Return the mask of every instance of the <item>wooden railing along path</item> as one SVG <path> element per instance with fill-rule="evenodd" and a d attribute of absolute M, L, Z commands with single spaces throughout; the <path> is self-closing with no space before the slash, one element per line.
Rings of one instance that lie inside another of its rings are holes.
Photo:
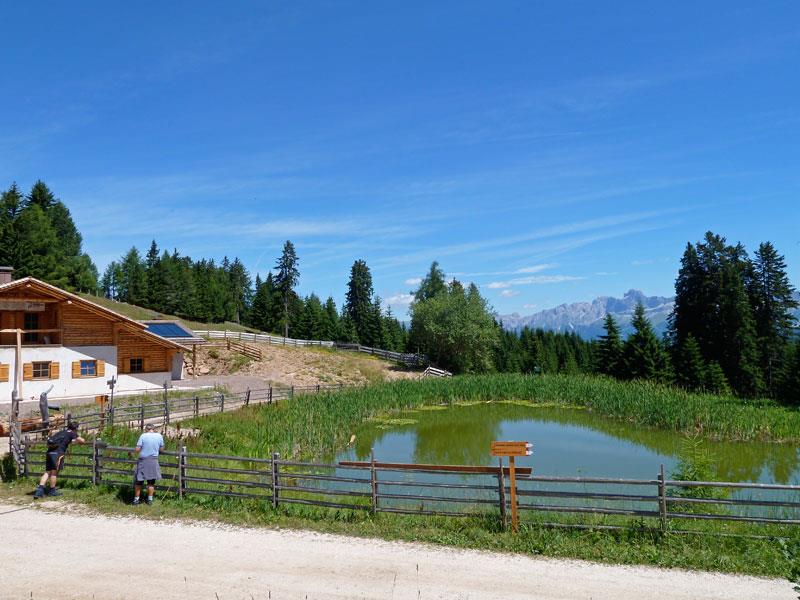
<path fill-rule="evenodd" d="M 210 339 L 234 340 L 244 342 L 255 342 L 275 345 L 297 347 L 325 347 L 368 354 L 412 367 L 422 367 L 427 366 L 429 362 L 426 356 L 419 354 L 395 352 L 356 344 L 317 340 L 304 340 L 267 335 L 244 332 L 237 332 L 206 330 L 195 330 L 194 334 L 199 337 L 204 337 Z"/>
<path fill-rule="evenodd" d="M 220 455 L 187 451 L 185 446 L 176 451 L 164 451 L 161 460 L 163 478 L 157 489 L 179 497 L 205 495 L 258 500 L 274 507 L 297 504 L 327 508 L 423 516 L 472 517 L 507 522 L 510 505 L 507 467 L 478 465 L 468 466 L 388 463 L 374 460 L 329 463 L 283 460 L 277 453 L 265 458 Z M 800 525 L 800 486 L 733 482 L 702 482 L 665 479 L 662 468 L 654 479 L 624 479 L 589 477 L 532 476 L 530 469 L 518 469 L 518 509 L 537 525 L 606 529 L 643 528 L 642 521 L 650 521 L 649 528 L 677 533 L 700 533 L 704 531 L 680 529 L 691 521 L 718 521 L 792 527 Z M 130 487 L 134 448 L 113 446 L 97 439 L 90 448 L 71 448 L 61 477 L 115 487 Z M 39 442 L 23 442 L 24 476 L 38 474 L 44 467 L 44 446 Z M 715 497 L 693 493 L 701 488 L 752 493 L 747 497 Z M 554 522 L 543 515 L 595 515 L 595 522 Z M 610 517 L 616 521 L 601 522 Z"/>

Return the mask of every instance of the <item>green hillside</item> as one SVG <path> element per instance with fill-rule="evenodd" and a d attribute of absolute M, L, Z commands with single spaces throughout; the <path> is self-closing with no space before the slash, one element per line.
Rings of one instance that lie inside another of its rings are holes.
<path fill-rule="evenodd" d="M 256 330 L 238 324 L 233 322 L 211 323 L 211 324 L 188 320 L 131 304 L 116 301 L 100 296 L 95 296 L 90 294 L 78 293 L 81 297 L 135 320 L 154 320 L 158 319 L 173 320 L 179 321 L 191 329 L 204 329 L 254 332 Z"/>

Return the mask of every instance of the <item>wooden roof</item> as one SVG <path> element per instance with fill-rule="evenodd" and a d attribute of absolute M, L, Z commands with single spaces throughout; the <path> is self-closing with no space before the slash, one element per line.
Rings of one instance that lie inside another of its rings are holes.
<path fill-rule="evenodd" d="M 61 301 L 65 301 L 81 307 L 110 321 L 120 323 L 126 330 L 146 338 L 154 343 L 163 347 L 178 349 L 184 351 L 190 351 L 187 347 L 149 332 L 144 324 L 97 304 L 47 283 L 31 277 L 27 277 L 0 285 L 0 296 L 5 295 L 14 290 L 40 295 Z"/>

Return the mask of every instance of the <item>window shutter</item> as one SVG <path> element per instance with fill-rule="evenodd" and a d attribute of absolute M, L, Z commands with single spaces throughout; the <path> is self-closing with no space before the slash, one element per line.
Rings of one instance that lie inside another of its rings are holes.
<path fill-rule="evenodd" d="M 145 357 L 142 362 L 143 368 L 143 372 L 148 373 L 150 372 L 150 359 L 146 357 Z"/>
<path fill-rule="evenodd" d="M 118 368 L 118 373 L 129 373 L 130 369 L 130 363 L 128 358 L 122 359 L 117 358 Z"/>
<path fill-rule="evenodd" d="M 60 362 L 50 362 L 50 379 L 59 379 L 60 375 Z"/>
<path fill-rule="evenodd" d="M 33 363 L 23 363 L 23 381 L 33 381 Z"/>
<path fill-rule="evenodd" d="M 9 365 L 7 364 L 0 364 L 0 382 L 8 382 L 9 380 Z"/>
<path fill-rule="evenodd" d="M 81 365 L 80 361 L 73 361 L 72 364 L 72 378 L 80 378 L 81 374 Z"/>
<path fill-rule="evenodd" d="M 96 373 L 97 377 L 105 377 L 105 362 L 101 360 L 97 360 L 96 363 Z"/>

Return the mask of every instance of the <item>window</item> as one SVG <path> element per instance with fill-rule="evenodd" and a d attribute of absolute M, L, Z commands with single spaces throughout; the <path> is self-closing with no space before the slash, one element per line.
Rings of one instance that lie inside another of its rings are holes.
<path fill-rule="evenodd" d="M 50 379 L 50 370 L 51 362 L 33 362 L 32 367 L 32 374 L 34 379 Z"/>
<path fill-rule="evenodd" d="M 80 377 L 93 377 L 97 376 L 97 360 L 80 360 Z"/>
<path fill-rule="evenodd" d="M 39 315 L 36 313 L 24 313 L 24 324 L 23 329 L 26 331 L 39 329 Z M 24 342 L 34 343 L 38 342 L 38 333 L 24 333 Z"/>
<path fill-rule="evenodd" d="M 143 358 L 130 358 L 130 366 L 129 373 L 144 373 L 144 367 Z"/>

